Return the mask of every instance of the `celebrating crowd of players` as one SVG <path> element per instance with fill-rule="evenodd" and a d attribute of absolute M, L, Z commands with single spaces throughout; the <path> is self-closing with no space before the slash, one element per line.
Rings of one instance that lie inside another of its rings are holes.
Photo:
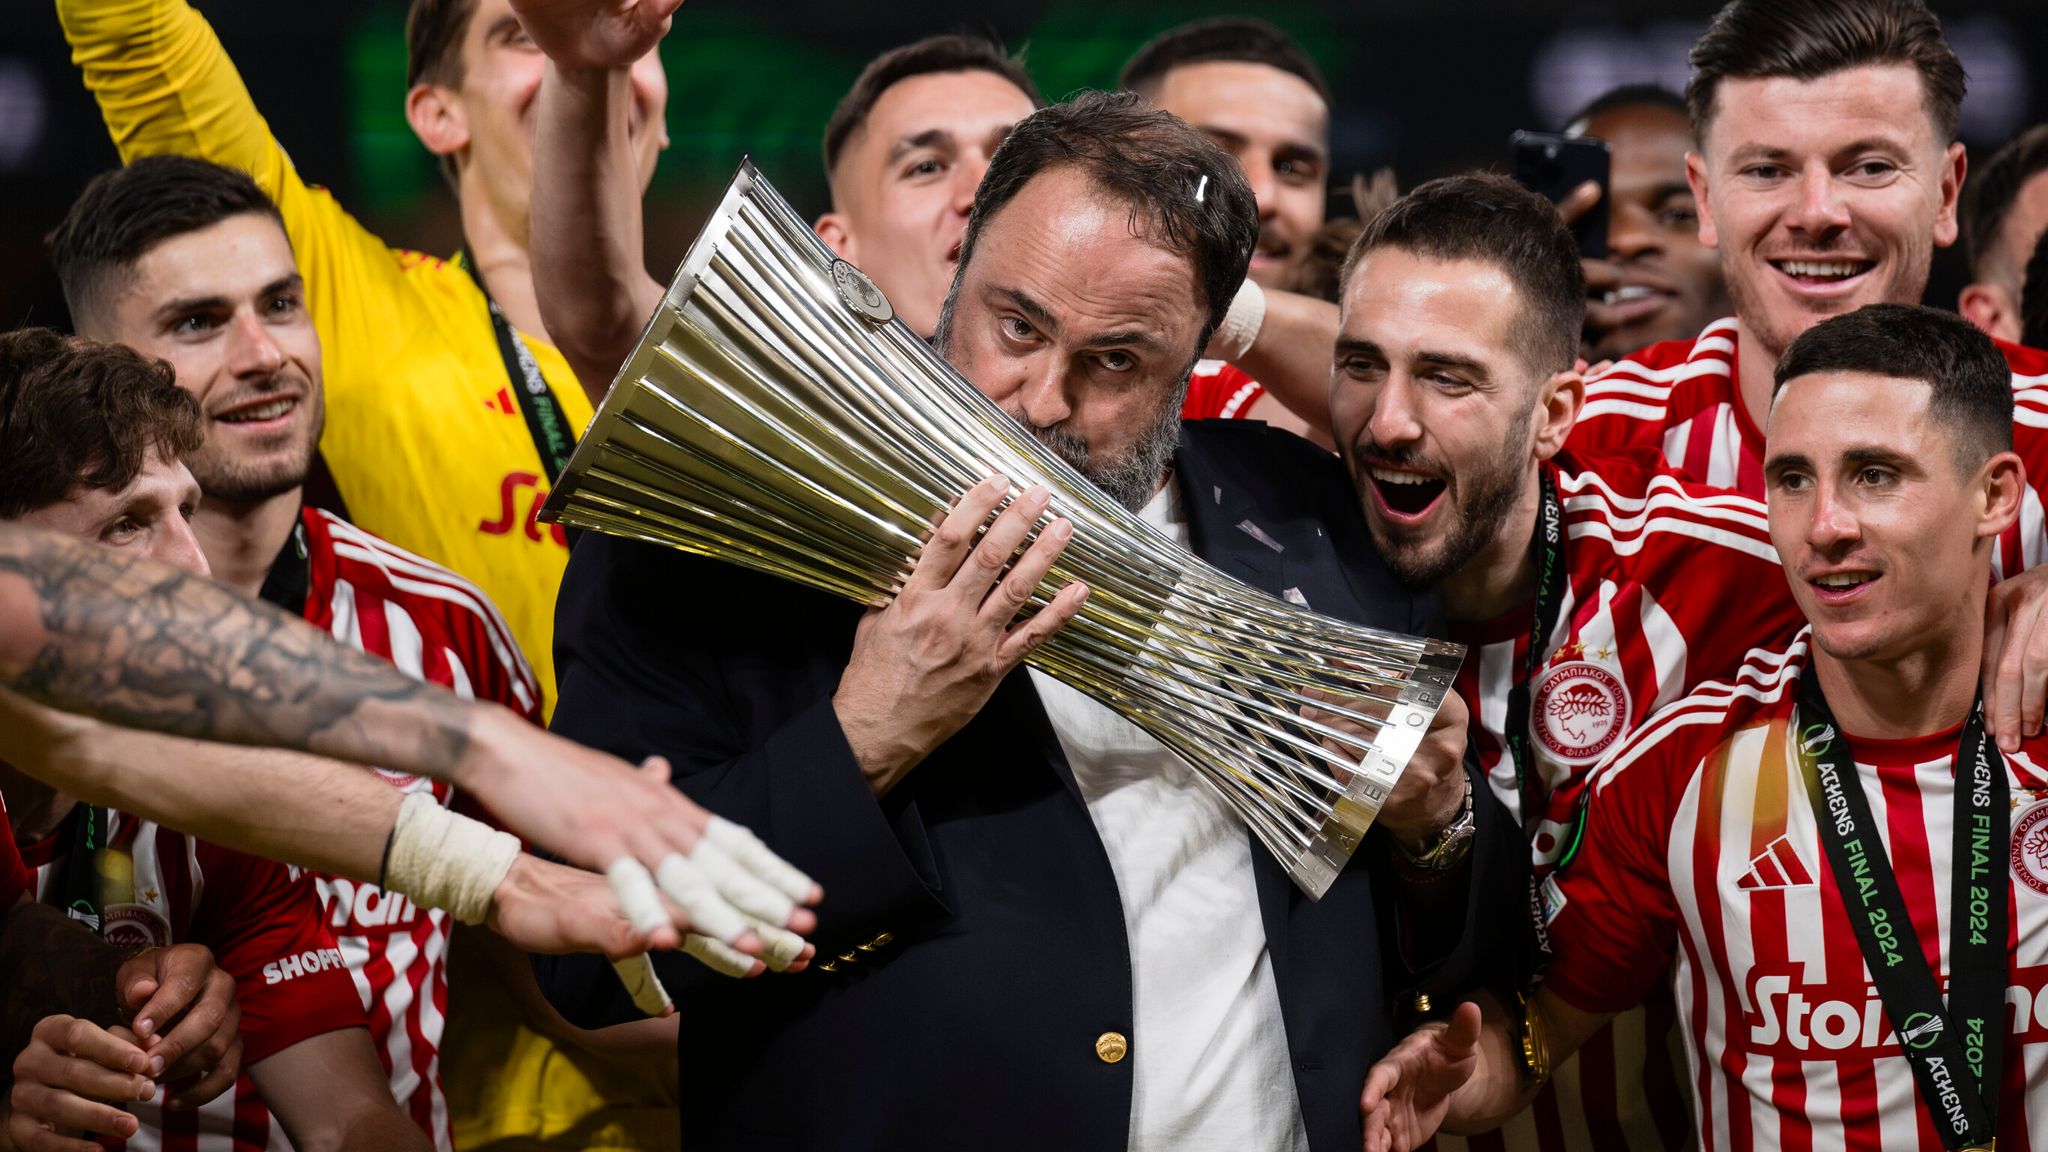
<path fill-rule="evenodd" d="M 644 269 L 640 199 L 667 135 L 660 42 L 676 1 L 413 0 L 407 117 L 457 189 L 465 246 L 445 259 L 388 247 L 297 173 L 202 16 L 182 0 L 57 0 L 67 39 L 125 161 L 87 186 L 49 240 L 76 331 L 0 334 L 0 904 L 0 1046 L 12 1063 L 0 1149 L 331 1147 L 691 1147 L 1520 1148 L 2048 1146 L 2048 875 L 2048 573 L 2048 126 L 1972 166 L 1956 134 L 1966 77 L 1919 0 L 1732 0 L 1694 45 L 1688 90 L 1617 89 L 1563 126 L 1611 146 L 1611 181 L 1553 203 L 1498 175 L 1435 179 L 1355 220 L 1328 220 L 1330 90 L 1306 52 L 1259 20 L 1196 21 L 1140 48 L 1119 87 L 1048 107 L 1020 62 L 976 36 L 935 35 L 871 61 L 825 127 L 823 243 L 870 274 L 911 329 L 1088 479 L 1219 568 L 1318 611 L 1467 645 L 1454 694 L 1340 883 L 1312 902 L 1168 751 L 1097 703 L 1019 664 L 1086 600 L 1077 584 L 1018 621 L 1070 529 L 1029 530 L 1048 494 L 991 483 L 962 495 L 888 608 L 861 609 L 628 540 L 568 537 L 535 515 L 665 287 Z M 1920 307 L 1934 250 L 1963 240 L 1971 269 L 1955 313 Z M 1583 258 L 1567 223 L 1606 212 L 1609 251 Z"/>

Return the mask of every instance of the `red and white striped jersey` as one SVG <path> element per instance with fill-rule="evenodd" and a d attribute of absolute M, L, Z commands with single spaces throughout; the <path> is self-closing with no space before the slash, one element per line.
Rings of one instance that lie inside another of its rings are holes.
<path fill-rule="evenodd" d="M 1248 417 L 1251 410 L 1266 392 L 1262 385 L 1232 364 L 1216 359 L 1199 360 L 1191 374 L 1182 414 L 1183 419 L 1240 419 Z"/>
<path fill-rule="evenodd" d="M 388 660 L 410 677 L 448 687 L 461 697 L 496 701 L 540 723 L 540 690 L 502 617 L 482 591 L 447 569 L 402 550 L 326 512 L 308 507 L 301 516 L 309 570 L 303 616 L 344 644 Z M 446 956 L 450 920 L 442 910 L 418 908 L 403 896 L 340 877 L 317 875 L 318 892 L 369 1017 L 373 1038 L 389 1073 L 393 1095 L 443 1152 L 452 1152 L 447 1106 L 438 1071 L 447 995 Z M 443 782 L 383 771 L 385 781 L 404 791 L 429 790 L 445 804 L 452 800 L 452 788 Z"/>
<path fill-rule="evenodd" d="M 1556 861 L 1585 775 L 1649 716 L 1704 681 L 1734 673 L 1754 645 L 1772 642 L 1799 626 L 1801 617 L 1770 541 L 1763 505 L 1750 497 L 1686 480 L 1660 461 L 1618 456 L 1596 457 L 1568 451 L 1541 466 L 1554 481 L 1564 517 L 1566 585 L 1557 620 L 1529 685 L 1529 741 L 1536 778 L 1520 782 L 1505 739 L 1510 693 L 1525 677 L 1534 605 L 1527 602 L 1489 622 L 1451 625 L 1451 637 L 1471 649 L 1455 683 L 1474 720 L 1471 740 L 1497 796 L 1524 820 L 1539 874 Z M 1682 1070 L 1669 998 L 1630 1010 L 1588 1041 L 1576 1058 L 1563 1062 L 1531 1108 L 1493 1132 L 1466 1140 L 1440 1136 L 1438 1148 L 1543 1152 L 1684 1148 Z M 1749 590 L 1740 599 L 1719 592 L 1729 587 Z"/>
<path fill-rule="evenodd" d="M 141 1122 L 137 1135 L 128 1141 L 102 1139 L 106 1148 L 176 1152 L 252 1152 L 289 1147 L 245 1069 L 304 1040 L 367 1022 L 332 933 L 325 925 L 310 876 L 279 863 L 228 849 L 114 811 L 101 864 L 122 860 L 132 863 L 131 879 L 102 905 L 103 933 L 109 944 L 138 947 L 198 942 L 212 950 L 217 966 L 235 980 L 245 1072 L 231 1089 L 197 1110 L 166 1110 L 167 1088 L 152 1101 L 122 1105 Z M 36 867 L 37 899 L 51 900 L 68 850 L 61 832 L 28 847 L 23 856 Z M 101 867 L 102 881 L 114 880 L 117 867 Z"/>
<path fill-rule="evenodd" d="M 1549 987 L 1566 1002 L 1590 1012 L 1623 1011 L 1668 979 L 1675 996 L 1691 1070 L 1697 1130 L 1708 1152 L 1779 1148 L 1912 1149 L 1937 1152 L 1942 1148 L 1873 984 L 1818 837 L 1815 810 L 1794 746 L 1798 682 L 1808 659 L 1804 628 L 1787 647 L 1755 653 L 1733 677 L 1705 685 L 1645 723 L 1594 776 L 1588 829 L 1575 860 L 1552 880 Z M 2007 1150 L 2048 1149 L 2048 771 L 2048 742 L 2036 739 L 2004 759 L 2012 794 L 2011 837 L 2001 862 L 2011 876 L 2007 1025 L 1997 1140 Z M 1928 963 L 1945 986 L 1949 940 L 1955 729 L 1909 741 L 1849 740 L 1857 770 Z"/>
<path fill-rule="evenodd" d="M 1569 442 L 1573 448 L 1595 453 L 1659 456 L 1689 478 L 1763 498 L 1764 434 L 1756 415 L 1748 412 L 1738 388 L 1738 333 L 1734 316 L 1712 322 L 1695 340 L 1660 343 L 1637 351 L 1586 383 L 1586 400 Z M 2048 558 L 2048 514 L 2041 491 L 2048 488 L 2048 352 L 1994 340 L 2012 368 L 2015 409 L 2015 449 L 2026 464 L 2028 486 L 2019 521 L 2001 537 L 1993 566 L 1998 577 L 2010 577 Z"/>

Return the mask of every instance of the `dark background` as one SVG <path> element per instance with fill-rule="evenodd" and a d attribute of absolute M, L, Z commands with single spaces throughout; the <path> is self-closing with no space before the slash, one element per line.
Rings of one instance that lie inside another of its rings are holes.
<path fill-rule="evenodd" d="M 1418 2 L 1163 5 L 1122 0 L 1013 0 L 1001 7 L 919 0 L 877 5 L 810 0 L 690 0 L 662 50 L 672 88 L 667 120 L 673 144 L 659 166 L 648 202 L 649 265 L 660 273 L 672 268 L 740 157 L 750 153 L 800 211 L 813 215 L 826 207 L 818 137 L 830 110 L 869 56 L 930 32 L 960 28 L 992 31 L 1019 48 L 1048 98 L 1110 84 L 1130 50 L 1163 28 L 1198 15 L 1253 11 L 1289 29 L 1317 59 L 1335 90 L 1333 187 L 1357 171 L 1392 164 L 1405 187 L 1464 167 L 1500 164 L 1508 134 L 1518 128 L 1551 128 L 1585 100 L 1616 83 L 1650 81 L 1683 86 L 1686 48 L 1714 10 L 1711 3 Z M 307 179 L 325 184 L 391 244 L 448 254 L 460 244 L 452 197 L 403 119 L 404 0 L 207 0 L 199 6 L 217 29 L 271 126 Z M 9 0 L 0 39 L 0 326 L 66 321 L 40 242 L 90 175 L 118 161 L 95 107 L 72 69 L 53 8 L 41 0 Z M 1971 77 L 1962 130 L 1973 157 L 1982 158 L 2019 128 L 2048 118 L 2048 15 L 2037 0 L 1935 5 Z M 1938 258 L 1928 301 L 1951 307 L 1962 274 L 1954 249 Z"/>

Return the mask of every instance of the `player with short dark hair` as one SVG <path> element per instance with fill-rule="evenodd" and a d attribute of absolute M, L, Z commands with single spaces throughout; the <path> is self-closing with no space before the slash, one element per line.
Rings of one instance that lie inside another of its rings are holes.
<path fill-rule="evenodd" d="M 1774 364 L 1794 338 L 1819 321 L 1875 302 L 1918 304 L 1936 248 L 1953 244 L 1966 157 L 1954 134 L 1964 77 L 1938 21 L 1920 0 L 1734 0 L 1723 8 L 1692 50 L 1695 75 L 1686 92 L 1697 143 L 1687 173 L 1702 214 L 1701 237 L 1716 249 L 1736 314 L 1708 325 L 1696 339 L 1643 348 L 1587 383 L 1586 403 L 1572 443 L 1587 450 L 1659 456 L 1690 477 L 1760 496 L 1763 492 L 1762 449 Z M 2029 463 L 2028 513 L 2014 522 L 1996 552 L 1995 571 L 2009 577 L 2048 557 L 2039 486 L 2048 482 L 2048 437 L 2035 427 L 2048 411 L 2048 353 L 2004 343 L 2021 420 L 2018 451 Z"/>
<path fill-rule="evenodd" d="M 441 160 L 457 195 L 464 249 L 446 259 L 392 247 L 366 229 L 301 163 L 321 158 L 286 155 L 212 28 L 186 0 L 58 0 L 57 12 L 86 86 L 96 98 L 124 162 L 157 155 L 186 155 L 245 171 L 275 204 L 305 280 L 303 305 L 324 347 L 328 418 L 320 443 L 319 501 L 398 546 L 464 573 L 501 605 L 550 707 L 554 593 L 567 558 L 566 543 L 532 519 L 611 377 L 592 378 L 587 392 L 548 337 L 534 299 L 528 243 L 533 141 L 531 108 L 545 63 L 504 0 L 415 0 L 408 16 L 407 120 L 424 147 Z M 621 180 L 643 191 L 665 140 L 666 77 L 651 53 L 623 73 L 628 91 L 618 114 L 632 157 Z M 86 227 L 119 227 L 118 220 L 81 222 Z"/>
<path fill-rule="evenodd" d="M 889 298 L 895 313 L 921 335 L 931 334 L 958 260 L 958 247 L 975 190 L 992 155 L 1012 127 L 1044 103 L 1020 61 L 990 38 L 947 32 L 892 49 L 866 64 L 825 127 L 823 151 L 832 207 L 815 221 L 815 232 L 836 254 L 861 268 Z M 665 287 L 645 273 L 641 204 L 610 175 L 631 142 L 611 138 L 603 127 L 627 113 L 631 98 L 625 68 L 593 56 L 564 24 L 579 18 L 573 7 L 516 3 L 541 45 L 552 54 L 537 103 L 537 178 L 533 235 L 536 259 L 562 290 L 546 293 L 540 304 L 578 375 L 608 382 L 633 347 Z M 667 25 L 666 18 L 646 21 L 626 51 L 651 52 Z M 650 12 L 674 11 L 675 0 L 649 8 Z"/>
<path fill-rule="evenodd" d="M 1494 793 L 1520 820 L 1539 876 L 1566 854 L 1576 805 L 1593 764 L 1659 708 L 1711 677 L 1733 673 L 1750 647 L 1796 625 L 1796 607 L 1783 589 L 1760 501 L 1684 480 L 1655 461 L 1584 455 L 1563 448 L 1584 388 L 1574 368 L 1584 296 L 1577 244 L 1549 200 L 1501 176 L 1460 176 L 1424 183 L 1367 224 L 1349 260 L 1331 388 L 1331 417 L 1378 549 L 1406 584 L 1439 591 L 1453 638 L 1469 647 L 1455 684 L 1475 722 L 1471 742 Z M 1615 1149 L 1659 1144 L 1683 1074 L 1668 1057 L 1673 1015 L 1661 1001 L 1591 1038 L 1585 1058 L 1564 1064 L 1546 1095 L 1473 1146 L 1520 1150 Z"/>
<path fill-rule="evenodd" d="M 14 838 L 35 874 L 39 897 L 80 917 L 112 942 L 134 948 L 203 943 L 236 983 L 245 1070 L 230 1102 L 185 1119 L 169 1109 L 189 1108 L 222 1086 L 165 1086 L 131 1111 L 167 1152 L 180 1152 L 214 1140 L 251 1152 L 271 1146 L 273 1116 L 294 1144 L 429 1148 L 429 1143 L 392 1099 L 370 1040 L 365 1010 L 307 874 L 76 800 L 0 762 Z M 202 576 L 209 571 L 189 523 L 201 495 L 178 451 L 198 438 L 197 405 L 172 401 L 180 392 L 168 367 L 127 350 L 64 339 L 46 332 L 5 338 L 0 371 L 0 491 L 57 497 L 29 502 L 6 518 L 185 565 Z M 29 470 L 70 466 L 53 480 Z M 122 422 L 113 428 L 81 414 Z M 125 1122 L 112 1135 L 133 1134 Z"/>
<path fill-rule="evenodd" d="M 1684 97 L 1658 85 L 1623 85 L 1598 96 L 1566 121 L 1562 132 L 1569 137 L 1594 137 L 1607 143 L 1611 155 L 1607 204 L 1594 208 L 1609 213 L 1607 258 L 1587 263 L 1590 293 L 1582 355 L 1592 363 L 1615 359 L 1657 342 L 1689 338 L 1730 308 L 1715 252 L 1698 241 L 1698 208 L 1687 181 L 1685 157 L 1693 142 Z"/>
<path fill-rule="evenodd" d="M 62 502 L 74 486 L 119 492 L 133 484 L 151 458 L 176 462 L 197 449 L 203 440 L 199 407 L 178 385 L 171 366 L 119 345 L 73 340 L 46 328 L 29 328 L 0 336 L 0 433 L 11 446 L 6 460 L 0 463 L 0 519 L 16 520 L 28 511 Z M 197 548 L 187 524 L 170 524 L 178 538 L 161 549 L 141 550 L 168 563 L 185 563 Z"/>
<path fill-rule="evenodd" d="M 169 361 L 203 413 L 204 443 L 185 459 L 205 496 L 191 524 L 217 578 L 248 595 L 259 595 L 326 630 L 337 640 L 391 660 L 408 674 L 540 719 L 541 693 L 505 623 L 484 593 L 463 578 L 303 501 L 303 489 L 324 419 L 323 358 L 294 251 L 279 215 L 247 173 L 198 160 L 169 156 L 145 158 L 94 179 L 52 239 L 67 294 L 94 303 L 77 316 L 83 335 L 118 341 Z M 440 1070 L 451 917 L 374 886 L 323 873 L 314 880 L 349 968 L 359 975 L 393 1093 L 437 1144 L 452 1141 Z M 388 779 L 396 787 L 451 803 L 453 787 L 407 774 Z M 133 218 L 116 226 L 103 217 L 124 206 Z"/>
<path fill-rule="evenodd" d="M 1870 1142 L 1873 1146 L 1959 1149 L 2039 1143 L 2048 1133 L 2048 1032 L 2040 1023 L 2048 985 L 2048 747 L 2038 737 L 2001 751 L 1977 697 L 1992 553 L 2005 524 L 2020 514 L 2023 463 L 2006 447 L 2014 413 L 2005 358 L 1991 340 L 1952 313 L 1880 303 L 1812 326 L 1779 358 L 1766 461 L 1771 533 L 1806 625 L 1653 717 L 1596 769 L 1579 853 L 1546 887 L 1552 960 L 1544 984 L 1529 1002 L 1484 1022 L 1472 1005 L 1408 1038 L 1372 1073 L 1365 1096 L 1369 1148 L 1411 1147 L 1438 1125 L 1476 1127 L 1518 1106 L 1545 1074 L 1607 1020 L 1667 982 L 1677 998 L 1692 1072 L 1694 1130 L 1709 1152 Z"/>
<path fill-rule="evenodd" d="M 2026 263 L 2035 242 L 2048 231 L 2048 123 L 2024 130 L 1971 172 L 1961 200 L 1960 229 L 1971 272 L 1971 282 L 1961 290 L 1957 310 L 1979 328 L 2002 340 L 2040 348 L 2041 340 L 2023 338 L 2023 297 Z"/>
<path fill-rule="evenodd" d="M 1330 91 L 1318 66 L 1286 32 L 1263 19 L 1226 16 L 1196 20 L 1170 28 L 1139 48 L 1125 65 L 1117 84 L 1196 126 L 1239 160 L 1253 188 L 1258 207 L 1260 230 L 1245 291 L 1263 301 L 1263 290 L 1299 292 L 1304 265 L 1325 222 L 1330 167 L 1329 142 Z M 1191 419 L 1220 418 L 1258 419 L 1306 435 L 1310 425 L 1226 358 L 1209 358 L 1198 365 L 1183 414 Z"/>

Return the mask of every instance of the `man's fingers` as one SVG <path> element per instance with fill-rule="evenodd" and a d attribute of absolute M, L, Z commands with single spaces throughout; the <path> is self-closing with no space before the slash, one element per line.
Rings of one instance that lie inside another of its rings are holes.
<path fill-rule="evenodd" d="M 607 867 L 606 876 L 622 914 L 637 934 L 650 937 L 656 930 L 672 925 L 672 921 L 653 876 L 643 864 L 629 856 L 621 856 Z"/>
<path fill-rule="evenodd" d="M 86 1020 L 63 1016 L 51 1016 L 38 1023 L 33 1034 L 36 1039 L 44 1042 L 55 1052 L 76 1057 L 117 1073 L 126 1072 L 145 1080 L 151 1069 L 148 1055 L 137 1045 Z M 48 1077 L 39 1077 L 53 1083 Z"/>
<path fill-rule="evenodd" d="M 1034 485 L 1018 496 L 985 531 L 966 562 L 960 565 L 950 585 L 972 609 L 982 605 L 1026 542 L 1039 517 L 1049 503 L 1050 493 L 1042 486 Z"/>
<path fill-rule="evenodd" d="M 1454 1060 L 1461 1060 L 1469 1057 L 1475 1053 L 1480 1039 L 1482 1026 L 1482 1014 L 1478 1004 L 1468 1001 L 1458 1005 L 1449 1022 L 1449 1026 L 1439 1035 L 1439 1042 Z"/>
<path fill-rule="evenodd" d="M 747 978 L 759 975 L 766 970 L 765 964 L 757 959 L 736 951 L 720 942 L 692 932 L 684 937 L 681 950 L 714 971 L 733 978 Z"/>
<path fill-rule="evenodd" d="M 614 969 L 631 996 L 637 1008 L 646 1016 L 660 1018 L 675 1014 L 673 1002 L 654 969 L 651 957 L 644 952 L 611 961 Z"/>
<path fill-rule="evenodd" d="M 18 1130 L 27 1126 L 52 1138 L 44 1143 L 20 1143 L 21 1147 L 82 1148 L 98 1152 L 99 1145 L 64 1139 L 48 1129 L 80 1131 L 124 1139 L 135 1134 L 138 1125 L 134 1117 L 117 1108 L 44 1083 L 19 1079 L 14 1086 L 10 1098 L 15 1113 L 14 1124 L 19 1142 Z"/>
<path fill-rule="evenodd" d="M 137 1007 L 133 1017 L 135 1033 L 146 1038 L 158 1031 L 164 1023 L 185 1011 L 204 988 L 213 965 L 210 951 L 197 945 L 177 945 L 147 954 L 154 960 L 154 971 L 148 979 L 155 980 L 155 986 L 145 1000 Z M 135 988 L 146 980 L 130 986 Z"/>
<path fill-rule="evenodd" d="M 802 904 L 815 904 L 822 896 L 822 889 L 808 876 L 775 853 L 751 831 L 742 826 L 714 815 L 710 817 L 704 835 L 712 843 L 795 902 Z"/>
<path fill-rule="evenodd" d="M 689 918 L 691 927 L 697 932 L 728 944 L 735 944 L 750 929 L 741 913 L 727 902 L 704 872 L 679 853 L 673 853 L 661 861 L 654 874 L 662 892 L 675 902 Z"/>
<path fill-rule="evenodd" d="M 2003 631 L 2001 647 L 1998 657 L 1996 696 L 1997 715 L 1993 719 L 1993 732 L 2001 748 L 2009 752 L 2017 750 L 2025 731 L 2026 683 L 2026 654 L 2034 633 L 2041 628 L 2043 601 L 2023 601 L 2012 609 Z"/>
<path fill-rule="evenodd" d="M 1008 479 L 998 473 L 965 493 L 943 520 L 922 549 L 905 584 L 905 591 L 942 588 L 951 581 L 969 552 L 979 541 L 981 529 L 1008 490 Z"/>
<path fill-rule="evenodd" d="M 1390 1061 L 1382 1061 L 1372 1068 L 1365 1083 L 1361 1101 L 1362 1110 L 1369 1113 L 1381 1106 L 1387 1095 L 1398 1085 L 1400 1074 L 1398 1066 Z"/>
<path fill-rule="evenodd" d="M 980 603 L 980 616 L 985 623 L 1006 626 L 1013 620 L 1022 606 L 1030 600 L 1070 540 L 1072 533 L 1071 521 L 1055 517 L 1038 536 Z"/>
<path fill-rule="evenodd" d="M 1075 616 L 1084 604 L 1089 593 L 1087 585 L 1075 582 L 1061 589 L 1050 602 L 1030 619 L 1012 629 L 999 650 L 998 656 L 1001 667 L 1005 669 L 1013 668 Z"/>
<path fill-rule="evenodd" d="M 1568 226 L 1574 224 L 1601 202 L 1601 188 L 1598 182 L 1589 180 L 1578 185 L 1557 204 L 1557 210 L 1560 220 Z"/>
<path fill-rule="evenodd" d="M 215 968 L 208 974 L 206 987 L 187 1011 L 163 1037 L 164 1044 L 153 1052 L 166 1062 L 165 1079 L 174 1079 L 214 1067 L 224 1056 L 238 1032 L 240 1011 L 234 996 L 234 982 L 225 972 Z"/>
<path fill-rule="evenodd" d="M 741 865 L 721 848 L 705 839 L 701 839 L 688 859 L 711 883 L 723 898 L 742 913 L 772 925 L 780 926 L 788 923 L 796 908 L 793 900 Z"/>
<path fill-rule="evenodd" d="M 218 1062 L 211 1066 L 197 1082 L 182 1088 L 167 1100 L 167 1107 L 178 1110 L 187 1110 L 199 1107 L 214 1099 L 233 1085 L 239 1076 L 241 1068 L 242 1041 L 237 1035 Z"/>
<path fill-rule="evenodd" d="M 750 916 L 748 920 L 761 942 L 760 957 L 772 971 L 786 972 L 800 960 L 806 960 L 813 950 L 802 937 L 779 926 Z"/>

